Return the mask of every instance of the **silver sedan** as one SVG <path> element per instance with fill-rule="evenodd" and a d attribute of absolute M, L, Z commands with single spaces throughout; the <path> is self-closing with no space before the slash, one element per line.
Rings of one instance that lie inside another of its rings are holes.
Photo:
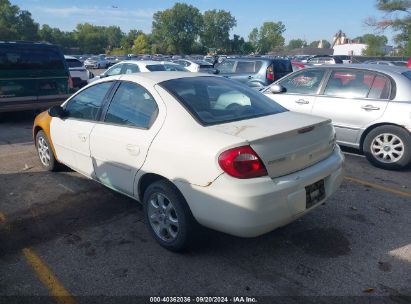
<path fill-rule="evenodd" d="M 411 163 L 411 70 L 407 68 L 381 65 L 335 65 L 331 66 L 320 66 L 304 69 L 290 74 L 274 83 L 261 92 L 290 110 L 331 118 L 337 133 L 337 140 L 340 145 L 356 148 L 363 152 L 369 161 L 377 167 L 394 170 L 403 168 Z"/>

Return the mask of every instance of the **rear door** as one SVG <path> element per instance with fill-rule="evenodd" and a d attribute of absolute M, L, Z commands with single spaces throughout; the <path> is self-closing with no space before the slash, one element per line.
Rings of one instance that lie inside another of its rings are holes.
<path fill-rule="evenodd" d="M 304 69 L 293 74 L 277 82 L 280 85 L 286 89 L 285 93 L 273 94 L 271 93 L 269 88 L 264 92 L 269 97 L 291 111 L 299 112 L 309 114 L 311 113 L 317 94 L 319 91 L 327 70 L 317 68 L 319 69 Z"/>
<path fill-rule="evenodd" d="M 93 161 L 96 176 L 102 183 L 111 188 L 130 195 L 134 195 L 134 179 L 137 172 L 143 164 L 150 146 L 155 136 L 160 129 L 165 116 L 165 109 L 156 101 L 161 99 L 154 90 L 147 90 L 144 87 L 133 82 L 122 81 L 119 86 L 113 97 L 105 115 L 103 122 L 97 124 L 93 129 L 91 133 L 91 154 Z"/>
<path fill-rule="evenodd" d="M 69 77 L 69 72 L 68 67 L 63 56 L 57 47 L 40 47 L 42 48 L 35 49 L 30 52 L 31 61 L 38 67 L 36 69 L 39 77 L 38 80 L 38 103 L 50 102 L 54 102 L 58 103 L 64 101 L 69 95 L 69 87 L 68 83 Z"/>
<path fill-rule="evenodd" d="M 0 45 L 0 108 L 4 107 L 5 108 L 18 109 L 19 105 L 29 104 L 37 102 L 37 88 L 38 84 L 37 79 L 38 75 L 33 69 L 29 55 L 30 51 L 29 48 L 23 49 L 15 45 L 5 43 Z"/>
<path fill-rule="evenodd" d="M 365 70 L 351 69 L 333 69 L 326 85 L 323 91 L 317 98 L 314 106 L 312 110 L 312 114 L 321 116 L 331 118 L 335 127 L 337 135 L 337 140 L 342 143 L 351 144 L 357 144 L 361 130 L 382 116 L 388 104 L 391 88 L 390 80 L 384 75 Z"/>
<path fill-rule="evenodd" d="M 235 66 L 234 73 L 229 77 L 232 79 L 246 84 L 251 87 L 263 87 L 264 79 L 259 79 L 258 74 L 264 62 L 260 60 L 238 60 Z"/>

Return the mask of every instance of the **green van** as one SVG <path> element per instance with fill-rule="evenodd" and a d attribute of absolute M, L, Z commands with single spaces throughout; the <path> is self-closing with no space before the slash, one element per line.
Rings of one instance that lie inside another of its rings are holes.
<path fill-rule="evenodd" d="M 67 64 L 61 51 L 56 45 L 46 43 L 24 42 L 8 42 L 0 41 L 0 112 L 6 112 L 47 108 L 53 105 L 59 104 L 69 97 L 72 84 Z"/>

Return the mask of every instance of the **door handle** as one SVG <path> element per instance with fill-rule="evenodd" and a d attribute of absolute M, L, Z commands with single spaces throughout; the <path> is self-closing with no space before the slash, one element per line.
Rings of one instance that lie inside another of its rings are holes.
<path fill-rule="evenodd" d="M 252 79 L 254 77 L 252 76 L 248 76 L 248 79 Z"/>
<path fill-rule="evenodd" d="M 296 100 L 295 103 L 302 105 L 303 104 L 309 104 L 309 101 L 307 101 L 303 99 L 298 99 L 300 100 Z"/>
<path fill-rule="evenodd" d="M 80 133 L 78 134 L 78 138 L 79 138 L 81 142 L 86 142 L 87 138 L 87 135 Z"/>
<path fill-rule="evenodd" d="M 362 106 L 361 108 L 367 111 L 377 110 L 381 110 L 380 109 L 379 107 L 376 107 L 372 105 L 364 105 L 366 106 Z"/>
<path fill-rule="evenodd" d="M 140 152 L 140 148 L 138 146 L 130 144 L 128 144 L 126 145 L 126 149 L 130 154 L 134 155 L 138 155 Z"/>

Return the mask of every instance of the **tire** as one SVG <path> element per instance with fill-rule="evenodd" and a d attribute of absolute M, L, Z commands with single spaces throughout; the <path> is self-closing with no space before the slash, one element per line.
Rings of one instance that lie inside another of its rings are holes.
<path fill-rule="evenodd" d="M 36 147 L 39 158 L 42 165 L 46 170 L 51 171 L 56 171 L 58 168 L 58 163 L 55 157 L 51 148 L 51 146 L 47 137 L 43 131 L 42 130 L 37 133 L 36 138 Z"/>
<path fill-rule="evenodd" d="M 363 150 L 366 157 L 370 163 L 377 167 L 388 170 L 399 170 L 408 166 L 411 161 L 411 136 L 409 132 L 401 127 L 390 125 L 377 127 L 369 132 L 366 137 L 363 144 Z"/>
<path fill-rule="evenodd" d="M 145 191 L 143 201 L 145 222 L 150 232 L 156 241 L 163 247 L 171 251 L 178 252 L 182 251 L 189 246 L 196 232 L 197 224 L 184 198 L 178 190 L 169 182 L 165 180 L 160 180 L 150 185 Z"/>

